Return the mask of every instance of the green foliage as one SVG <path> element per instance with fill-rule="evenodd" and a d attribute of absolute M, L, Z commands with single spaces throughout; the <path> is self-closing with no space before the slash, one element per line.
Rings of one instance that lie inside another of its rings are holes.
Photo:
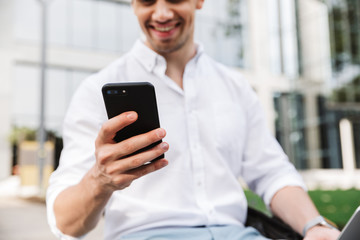
<path fill-rule="evenodd" d="M 333 66 L 335 71 L 341 71 L 346 65 L 353 64 L 360 64 L 360 16 L 359 12 L 360 8 L 359 0 L 343 0 L 341 1 L 327 1 L 329 8 L 329 16 L 330 28 L 331 40 L 332 58 Z"/>
<path fill-rule="evenodd" d="M 253 192 L 249 190 L 246 190 L 245 193 L 246 199 L 247 197 L 248 205 L 251 207 L 259 211 L 264 213 L 269 216 L 271 216 L 271 213 L 267 208 L 265 204 L 261 198 Z"/>
<path fill-rule="evenodd" d="M 9 140 L 11 144 L 17 144 L 21 142 L 22 141 L 29 140 L 27 141 L 32 141 L 36 140 L 36 130 L 31 128 L 25 127 L 20 127 L 14 126 L 9 136 Z"/>
<path fill-rule="evenodd" d="M 320 191 L 310 191 L 309 194 L 321 214 L 327 218 L 335 223 L 340 229 L 343 228 L 355 210 L 360 204 L 360 191 L 355 189 L 350 189 L 348 190 Z"/>
<path fill-rule="evenodd" d="M 351 82 L 339 88 L 333 90 L 332 94 L 331 94 L 330 98 L 333 102 L 342 103 L 350 102 L 353 103 L 360 103 L 360 75 L 356 77 L 351 81 Z"/>
<path fill-rule="evenodd" d="M 9 135 L 8 139 L 11 144 L 14 145 L 18 144 L 23 141 L 35 141 L 37 138 L 37 130 L 33 128 L 13 126 L 11 133 Z M 47 140 L 53 141 L 54 140 L 59 136 L 53 131 L 46 131 Z"/>
<path fill-rule="evenodd" d="M 228 16 L 228 20 L 225 26 L 225 32 L 226 36 L 241 34 L 242 29 L 242 25 L 240 21 L 240 8 L 239 8 L 241 0 L 228 0 L 227 5 Z"/>
<path fill-rule="evenodd" d="M 310 191 L 308 192 L 315 205 L 321 214 L 328 219 L 333 222 L 341 229 L 343 228 L 355 210 L 360 204 L 360 190 L 352 189 L 347 190 L 334 190 L 330 191 L 318 190 Z M 249 206 L 250 206 L 271 216 L 271 214 L 259 196 L 250 191 L 245 191 Z"/>

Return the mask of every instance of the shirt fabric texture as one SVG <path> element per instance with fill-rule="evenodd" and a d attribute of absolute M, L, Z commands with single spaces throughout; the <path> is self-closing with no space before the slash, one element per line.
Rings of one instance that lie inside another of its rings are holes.
<path fill-rule="evenodd" d="M 256 94 L 240 73 L 217 62 L 204 53 L 201 46 L 197 46 L 197 55 L 187 63 L 183 77 L 183 90 L 165 74 L 166 68 L 165 59 L 147 47 L 138 39 L 131 51 L 101 71 L 83 81 L 73 98 L 64 121 L 63 135 L 64 145 L 59 167 L 51 176 L 47 194 L 48 220 L 53 233 L 64 239 L 74 239 L 62 234 L 56 227 L 53 205 L 56 197 L 65 188 L 78 183 L 85 174 L 95 164 L 94 145 L 97 134 L 107 117 L 101 91 L 102 85 L 112 82 L 151 82 L 155 87 L 161 127 L 168 131 L 164 141 L 168 142 L 170 147 L 165 156 L 169 161 L 169 165 L 165 168 L 134 181 L 129 188 L 114 192 L 105 209 L 105 239 L 119 239 L 120 236 L 144 230 L 168 227 L 189 226 L 244 225 L 247 213 L 247 204 L 243 189 L 239 183 L 239 176 L 269 205 L 274 193 L 286 186 L 300 186 L 305 189 L 303 181 L 277 142 L 267 128 L 264 114 Z"/>

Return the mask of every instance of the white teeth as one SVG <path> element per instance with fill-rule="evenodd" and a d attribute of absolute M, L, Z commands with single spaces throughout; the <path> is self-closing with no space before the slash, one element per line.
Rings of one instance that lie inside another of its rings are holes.
<path fill-rule="evenodd" d="M 167 27 L 155 27 L 155 30 L 162 32 L 167 32 L 173 29 L 174 27 L 175 26 L 171 26 Z"/>

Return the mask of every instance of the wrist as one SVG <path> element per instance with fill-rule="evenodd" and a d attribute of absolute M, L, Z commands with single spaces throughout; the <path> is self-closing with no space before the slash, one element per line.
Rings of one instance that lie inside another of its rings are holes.
<path fill-rule="evenodd" d="M 107 182 L 103 179 L 102 174 L 97 170 L 97 166 L 95 165 L 94 167 L 90 169 L 88 173 L 85 176 L 83 183 L 85 188 L 93 194 L 94 199 L 109 198 L 112 194 L 114 190 L 110 187 L 108 186 Z"/>
<path fill-rule="evenodd" d="M 307 222 L 304 227 L 302 233 L 304 237 L 311 229 L 313 229 L 319 227 L 323 227 L 331 229 L 336 229 L 333 225 L 329 224 L 324 217 L 319 215 L 319 216 L 316 217 Z"/>

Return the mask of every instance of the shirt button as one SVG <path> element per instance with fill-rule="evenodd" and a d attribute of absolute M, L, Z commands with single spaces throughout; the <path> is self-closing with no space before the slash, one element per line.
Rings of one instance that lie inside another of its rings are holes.
<path fill-rule="evenodd" d="M 200 181 L 199 180 L 197 184 L 199 187 L 202 186 L 202 182 Z"/>

